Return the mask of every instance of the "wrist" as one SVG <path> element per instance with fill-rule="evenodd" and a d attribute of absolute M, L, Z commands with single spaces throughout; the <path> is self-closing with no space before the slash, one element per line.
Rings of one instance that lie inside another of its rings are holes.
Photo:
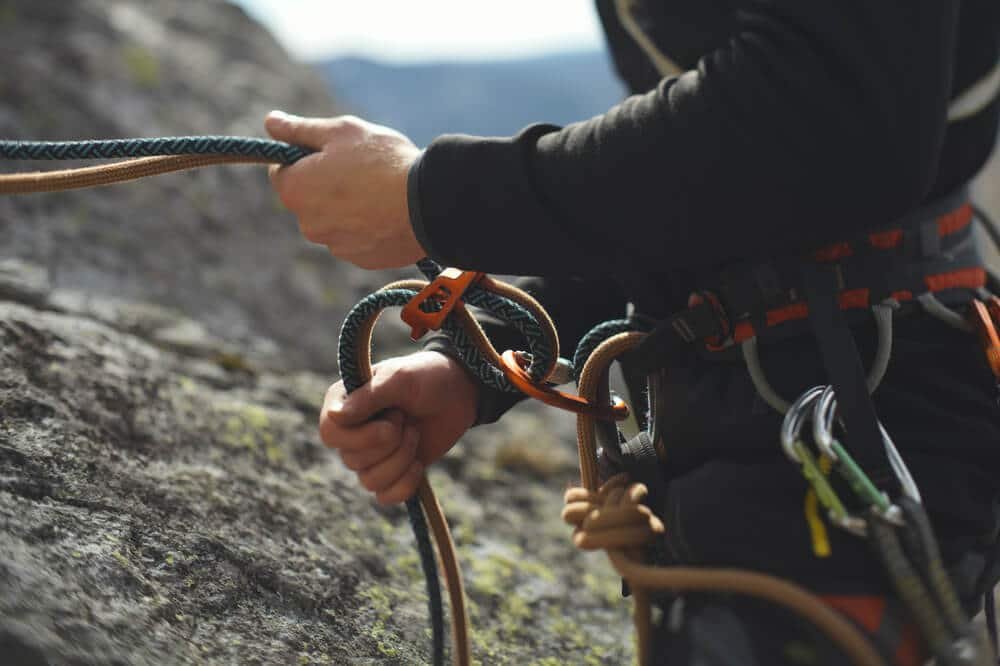
<path fill-rule="evenodd" d="M 463 406 L 463 424 L 468 428 L 479 424 L 479 404 L 483 386 L 479 379 L 469 370 L 457 354 L 449 339 L 445 336 L 440 334 L 432 337 L 425 343 L 423 351 L 434 353 L 441 357 L 446 365 L 448 376 L 454 379 L 454 386 L 449 387 L 449 392 L 456 401 Z"/>

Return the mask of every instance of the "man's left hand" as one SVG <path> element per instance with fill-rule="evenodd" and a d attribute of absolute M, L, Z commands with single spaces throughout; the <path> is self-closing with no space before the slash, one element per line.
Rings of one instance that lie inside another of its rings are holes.
<path fill-rule="evenodd" d="M 407 174 L 421 151 L 406 137 L 393 129 L 373 124 L 352 116 L 328 118 L 303 118 L 272 111 L 265 121 L 266 130 L 275 139 L 318 151 L 289 166 L 273 166 L 270 171 L 271 182 L 283 204 L 298 217 L 301 232 L 308 240 L 327 246 L 332 254 L 365 269 L 397 268 L 413 263 L 426 255 L 412 231 L 407 204 Z"/>

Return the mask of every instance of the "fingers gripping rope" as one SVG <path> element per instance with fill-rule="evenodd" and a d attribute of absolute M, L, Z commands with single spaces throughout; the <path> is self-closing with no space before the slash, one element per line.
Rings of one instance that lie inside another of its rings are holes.
<path fill-rule="evenodd" d="M 434 555 L 428 533 L 426 520 L 430 520 L 447 582 L 451 605 L 454 646 L 453 661 L 458 664 L 470 664 L 469 634 L 460 574 L 452 540 L 440 508 L 425 477 L 415 498 L 408 501 L 407 507 L 418 545 L 427 582 L 433 632 L 433 657 L 435 665 L 443 662 L 443 608 Z M 405 307 L 425 284 L 412 281 L 402 281 L 390 285 L 362 300 L 348 314 L 341 329 L 338 357 L 342 379 L 348 392 L 355 391 L 371 378 L 370 344 L 374 326 L 381 312 L 388 307 Z M 483 288 L 465 293 L 465 300 L 497 316 L 524 334 L 532 354 L 532 369 L 541 380 L 554 368 L 557 353 L 557 339 L 554 328 L 544 311 L 527 295 L 501 283 L 489 281 L 488 286 L 523 301 L 519 303 Z M 446 318 L 443 326 L 463 363 L 486 384 L 507 390 L 512 388 L 493 363 L 497 355 L 482 331 L 464 308 L 458 308 Z M 442 269 L 426 258 L 418 266 L 432 280 Z M 430 300 L 427 307 L 441 307 Z"/>

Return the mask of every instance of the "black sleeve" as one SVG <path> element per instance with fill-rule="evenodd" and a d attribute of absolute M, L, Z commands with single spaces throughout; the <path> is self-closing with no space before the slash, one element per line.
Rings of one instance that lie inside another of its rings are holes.
<path fill-rule="evenodd" d="M 559 335 L 560 355 L 571 359 L 579 341 L 592 327 L 606 320 L 625 317 L 626 311 L 625 297 L 619 285 L 611 280 L 584 280 L 572 278 L 547 278 L 528 277 L 517 280 L 514 284 L 536 298 L 546 309 L 556 325 Z M 511 407 L 524 398 L 523 394 L 507 393 L 481 386 L 476 425 L 494 422 Z M 492 317 L 478 314 L 477 318 L 499 352 L 509 349 L 522 350 L 527 346 L 518 332 Z M 448 338 L 441 333 L 430 337 L 424 345 L 424 349 L 437 351 L 457 359 Z"/>
<path fill-rule="evenodd" d="M 416 234 L 431 256 L 447 264 L 499 273 L 555 276 L 612 274 L 636 264 L 674 269 L 707 268 L 733 259 L 799 251 L 848 237 L 862 230 L 887 224 L 921 201 L 933 180 L 945 128 L 958 0 L 758 0 L 738 15 L 730 42 L 700 59 L 697 69 L 661 82 L 652 92 L 631 97 L 601 116 L 562 128 L 538 124 L 509 139 L 448 135 L 434 141 L 411 171 L 411 217 Z"/>

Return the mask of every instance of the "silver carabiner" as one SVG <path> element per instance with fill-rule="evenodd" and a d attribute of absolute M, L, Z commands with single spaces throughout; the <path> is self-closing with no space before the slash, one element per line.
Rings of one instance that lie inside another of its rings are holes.
<path fill-rule="evenodd" d="M 816 386 L 805 391 L 789 408 L 784 417 L 780 431 L 780 442 L 785 455 L 792 461 L 798 464 L 803 462 L 793 448 L 800 436 L 808 408 L 822 394 L 824 386 Z"/>
<path fill-rule="evenodd" d="M 817 402 L 813 418 L 813 437 L 816 444 L 823 453 L 834 461 L 838 460 L 836 452 L 833 447 L 834 438 L 833 431 L 836 418 L 837 401 L 832 386 L 825 389 Z M 882 422 L 877 421 L 886 455 L 905 496 L 918 503 L 922 503 L 918 487 L 902 457 Z"/>
<path fill-rule="evenodd" d="M 813 420 L 813 438 L 820 451 L 834 462 L 838 462 L 838 457 L 832 445 L 834 440 L 833 431 L 836 412 L 836 401 L 833 386 L 826 386 L 816 405 Z"/>

